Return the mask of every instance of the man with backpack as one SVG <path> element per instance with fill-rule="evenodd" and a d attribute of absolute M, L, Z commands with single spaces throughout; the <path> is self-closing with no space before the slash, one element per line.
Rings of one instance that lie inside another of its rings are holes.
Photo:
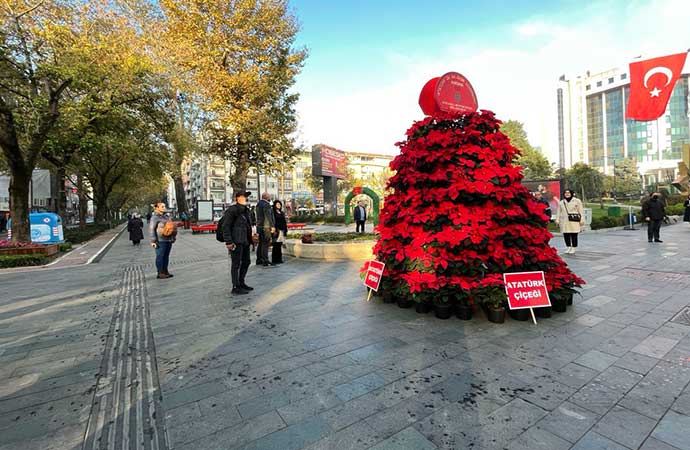
<path fill-rule="evenodd" d="M 177 230 L 175 224 L 166 213 L 166 204 L 163 202 L 157 202 L 154 207 L 154 212 L 149 226 L 151 241 L 151 245 L 156 251 L 156 266 L 158 272 L 157 279 L 166 279 L 174 276 L 168 272 L 169 257 L 173 244 L 176 240 Z"/>
<path fill-rule="evenodd" d="M 231 266 L 232 294 L 239 295 L 247 294 L 254 289 L 245 283 L 245 279 L 250 263 L 250 247 L 252 240 L 252 223 L 249 210 L 247 203 L 250 192 L 241 191 L 235 193 L 236 203 L 227 209 L 220 220 L 217 227 L 216 236 L 217 240 L 224 242 L 231 258 Z"/>

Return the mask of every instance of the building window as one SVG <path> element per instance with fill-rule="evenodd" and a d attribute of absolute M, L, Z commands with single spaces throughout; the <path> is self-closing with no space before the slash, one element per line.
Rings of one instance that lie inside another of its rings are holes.
<path fill-rule="evenodd" d="M 608 83 L 610 84 L 614 82 L 614 78 L 612 77 L 608 79 Z"/>
<path fill-rule="evenodd" d="M 626 80 L 627 78 L 627 74 L 623 73 L 625 74 L 622 74 L 620 78 L 622 79 L 620 80 Z"/>
<path fill-rule="evenodd" d="M 599 80 L 596 84 L 597 87 L 601 87 L 602 86 L 602 82 L 600 81 Z"/>
<path fill-rule="evenodd" d="M 587 84 L 589 85 L 585 85 L 587 86 L 585 87 L 587 91 L 591 90 L 591 85 Z"/>

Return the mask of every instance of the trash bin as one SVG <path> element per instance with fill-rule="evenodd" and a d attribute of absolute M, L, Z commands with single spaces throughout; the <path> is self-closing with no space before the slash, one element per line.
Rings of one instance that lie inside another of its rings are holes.
<path fill-rule="evenodd" d="M 59 215 L 52 213 L 30 213 L 30 219 L 31 241 L 35 243 L 47 244 L 64 243 L 64 238 L 62 221 Z M 11 239 L 11 219 L 8 223 L 8 235 Z"/>
<path fill-rule="evenodd" d="M 608 208 L 607 215 L 610 217 L 620 217 L 621 215 L 621 208 L 618 206 L 609 206 Z"/>

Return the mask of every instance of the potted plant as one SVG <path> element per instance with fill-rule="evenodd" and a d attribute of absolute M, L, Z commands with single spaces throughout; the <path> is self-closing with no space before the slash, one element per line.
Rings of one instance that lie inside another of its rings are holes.
<path fill-rule="evenodd" d="M 473 302 L 470 296 L 463 293 L 459 296 L 458 300 L 458 304 L 456 306 L 456 314 L 459 319 L 464 320 L 471 320 L 473 313 Z"/>
<path fill-rule="evenodd" d="M 572 294 L 568 292 L 569 291 L 562 288 L 558 288 L 552 290 L 549 294 L 549 298 L 551 299 L 552 309 L 555 312 L 566 312 L 567 308 L 567 299 L 569 294 L 572 298 Z"/>
<path fill-rule="evenodd" d="M 503 290 L 496 288 L 487 291 L 487 295 L 484 299 L 483 303 L 485 307 L 488 320 L 493 323 L 504 323 L 505 319 L 505 294 Z"/>
<path fill-rule="evenodd" d="M 413 297 L 416 303 L 415 308 L 416 312 L 422 314 L 426 314 L 430 312 L 433 308 L 433 304 L 430 298 L 425 297 L 427 296 L 415 294 Z"/>
<path fill-rule="evenodd" d="M 529 308 L 523 308 L 521 309 L 510 309 L 509 308 L 508 313 L 512 320 L 520 321 L 525 321 L 530 320 L 531 315 L 529 311 Z"/>
<path fill-rule="evenodd" d="M 534 308 L 535 317 L 536 316 L 542 318 L 550 318 L 552 315 L 552 307 L 548 306 L 550 307 L 544 307 Z"/>
<path fill-rule="evenodd" d="M 412 296 L 408 289 L 406 289 L 406 285 L 397 285 L 393 290 L 393 294 L 396 299 L 398 307 L 406 309 L 411 308 L 415 306 L 415 302 L 412 298 Z"/>
<path fill-rule="evenodd" d="M 453 303 L 452 301 L 453 297 L 452 293 L 448 287 L 438 289 L 438 293 L 434 299 L 434 312 L 436 317 L 440 319 L 448 319 L 452 316 L 453 310 Z"/>

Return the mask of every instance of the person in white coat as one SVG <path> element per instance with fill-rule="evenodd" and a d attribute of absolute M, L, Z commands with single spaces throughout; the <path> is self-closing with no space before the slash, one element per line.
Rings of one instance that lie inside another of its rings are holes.
<path fill-rule="evenodd" d="M 563 234 L 565 242 L 567 248 L 565 253 L 574 254 L 578 245 L 578 236 L 584 223 L 584 215 L 583 204 L 579 199 L 575 198 L 572 191 L 568 189 L 564 191 L 563 199 L 559 203 L 558 212 L 556 216 L 556 224 L 559 225 L 561 233 Z"/>

